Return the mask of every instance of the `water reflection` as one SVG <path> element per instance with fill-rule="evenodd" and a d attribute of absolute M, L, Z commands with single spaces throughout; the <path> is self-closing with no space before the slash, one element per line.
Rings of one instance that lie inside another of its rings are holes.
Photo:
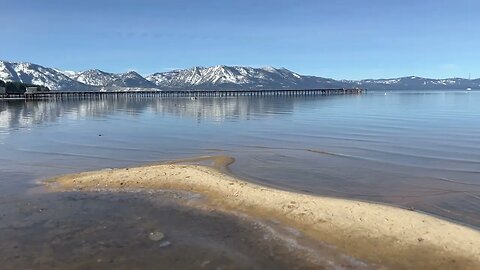
<path fill-rule="evenodd" d="M 118 97 L 95 100 L 75 100 L 53 101 L 0 101 L 0 127 L 4 132 L 10 129 L 29 127 L 47 122 L 55 122 L 62 118 L 66 118 L 78 120 L 103 118 L 121 112 L 134 116 L 146 113 L 167 114 L 174 116 L 192 118 L 200 122 L 204 120 L 215 121 L 236 120 L 247 120 L 253 117 L 267 117 L 273 114 L 287 114 L 293 112 L 296 103 L 313 102 L 320 97 L 265 97 L 261 98 L 247 97 L 219 98 L 201 98 L 194 100 L 187 98 L 169 98 L 165 99 L 137 97 Z"/>

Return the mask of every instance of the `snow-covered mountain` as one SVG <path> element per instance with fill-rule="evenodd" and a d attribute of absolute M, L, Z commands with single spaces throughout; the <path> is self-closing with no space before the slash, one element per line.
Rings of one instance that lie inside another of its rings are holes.
<path fill-rule="evenodd" d="M 47 68 L 39 65 L 28 63 L 19 63 L 0 61 L 0 80 L 7 81 L 15 81 L 45 86 L 51 89 L 62 90 L 80 90 L 87 89 L 89 86 L 70 78 L 63 73 L 53 68 Z"/>
<path fill-rule="evenodd" d="M 215 66 L 211 67 L 195 67 L 190 69 L 178 70 L 152 74 L 146 78 L 155 83 L 158 87 L 170 89 L 247 89 L 285 89 L 326 88 L 343 87 L 345 83 L 331 79 L 319 77 L 301 75 L 284 68 L 265 67 L 261 68 L 257 68 L 237 66 Z"/>
<path fill-rule="evenodd" d="M 99 86 L 103 86 L 104 85 L 109 84 L 114 80 L 115 76 L 114 74 L 109 73 L 101 71 L 97 69 L 92 69 L 84 71 L 80 72 L 76 72 L 68 73 L 66 75 L 70 77 L 72 79 L 87 85 Z"/>
<path fill-rule="evenodd" d="M 144 78 L 139 74 L 133 71 L 128 72 L 119 74 L 109 73 L 96 69 L 95 69 L 85 71 L 72 74 L 69 75 L 70 78 L 77 81 L 87 85 L 103 87 L 139 87 L 148 88 L 155 87 L 155 84 L 149 81 Z"/>
<path fill-rule="evenodd" d="M 476 88 L 480 88 L 480 79 L 474 80 L 470 80 L 462 78 L 434 79 L 425 78 L 414 76 L 408 76 L 410 77 L 405 77 L 389 79 L 371 79 L 356 81 L 344 81 L 348 84 L 352 84 L 362 88 L 371 89 L 380 89 L 391 90 L 396 89 L 400 90 L 417 89 L 457 89 Z"/>
<path fill-rule="evenodd" d="M 136 72 L 134 71 L 129 71 L 129 72 L 118 74 L 119 79 L 114 86 L 132 87 L 145 88 L 150 88 L 155 87 L 154 83 L 146 79 Z"/>
<path fill-rule="evenodd" d="M 176 70 L 168 72 L 155 73 L 146 78 L 151 81 L 161 88 L 177 89 L 181 88 L 192 89 L 264 89 L 291 88 L 300 88 L 308 82 L 308 78 L 283 68 L 278 69 L 272 67 L 258 68 L 235 66 L 215 66 L 211 67 L 195 67 L 190 69 Z"/>
<path fill-rule="evenodd" d="M 455 89 L 480 88 L 480 79 L 470 80 L 461 78 L 439 79 L 431 79 L 412 76 L 392 79 L 344 80 L 337 80 L 313 76 L 301 75 L 284 68 L 265 67 L 259 68 L 231 66 L 195 67 L 194 68 L 155 73 L 144 78 L 139 74 L 133 71 L 118 74 L 110 73 L 95 69 L 80 72 L 64 71 L 29 63 L 20 63 L 0 61 L 0 80 L 7 81 L 17 81 L 47 86 L 53 90 L 99 90 L 103 88 L 112 90 L 152 88 L 169 90 L 174 89 L 224 89 L 231 90 L 254 89 L 287 89 L 359 87 L 369 89 L 379 89 L 383 90 L 394 89 L 402 90 L 407 89 Z"/>

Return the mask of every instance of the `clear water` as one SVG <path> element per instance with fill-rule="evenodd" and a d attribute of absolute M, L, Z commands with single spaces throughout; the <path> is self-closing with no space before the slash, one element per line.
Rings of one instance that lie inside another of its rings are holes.
<path fill-rule="evenodd" d="M 230 168 L 233 173 L 249 180 L 293 191 L 387 203 L 407 208 L 413 208 L 480 228 L 480 92 L 450 91 L 393 91 L 346 96 L 202 98 L 196 100 L 173 98 L 129 98 L 52 102 L 48 101 L 30 102 L 18 101 L 0 102 L 0 264 L 3 269 L 134 269 L 196 269 L 201 268 L 220 269 L 335 269 L 340 268 L 373 269 L 379 266 L 365 264 L 318 242 L 312 242 L 296 232 L 277 224 L 188 207 L 184 202 L 198 204 L 190 194 L 134 192 L 110 193 L 46 193 L 37 185 L 38 180 L 61 174 L 113 167 L 132 166 L 145 163 L 206 155 L 225 155 L 234 157 L 236 161 Z M 156 231 L 164 233 L 166 238 L 159 242 L 149 239 L 149 234 Z"/>
<path fill-rule="evenodd" d="M 392 91 L 346 96 L 201 98 L 196 100 L 185 98 L 130 98 L 52 102 L 48 101 L 30 102 L 18 101 L 0 102 L 0 196 L 15 197 L 31 186 L 33 181 L 60 174 L 102 168 L 128 166 L 150 162 L 205 155 L 229 155 L 237 159 L 230 169 L 239 176 L 268 185 L 303 192 L 381 202 L 417 209 L 474 226 L 480 226 L 480 123 L 480 91 Z"/>

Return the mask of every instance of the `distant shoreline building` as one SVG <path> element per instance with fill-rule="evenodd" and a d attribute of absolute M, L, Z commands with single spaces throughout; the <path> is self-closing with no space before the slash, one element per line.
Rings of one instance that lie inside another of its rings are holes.
<path fill-rule="evenodd" d="M 26 91 L 25 94 L 33 94 L 39 92 L 40 92 L 39 89 L 39 87 L 26 87 Z"/>

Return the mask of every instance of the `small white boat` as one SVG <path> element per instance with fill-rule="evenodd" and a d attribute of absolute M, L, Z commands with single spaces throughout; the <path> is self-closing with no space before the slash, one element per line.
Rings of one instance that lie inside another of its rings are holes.
<path fill-rule="evenodd" d="M 193 100 L 197 100 L 197 97 L 192 97 L 189 99 Z"/>
<path fill-rule="evenodd" d="M 465 90 L 470 91 L 473 89 L 469 87 Z"/>

